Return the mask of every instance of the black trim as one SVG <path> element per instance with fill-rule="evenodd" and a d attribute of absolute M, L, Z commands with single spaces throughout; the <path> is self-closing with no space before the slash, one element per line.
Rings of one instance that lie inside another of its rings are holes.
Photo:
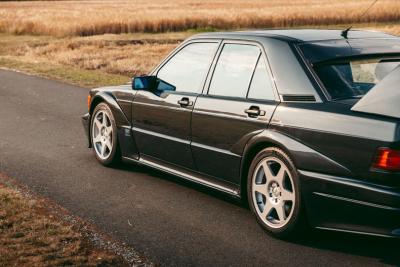
<path fill-rule="evenodd" d="M 313 95 L 282 95 L 283 100 L 287 102 L 316 102 L 315 96 Z"/>

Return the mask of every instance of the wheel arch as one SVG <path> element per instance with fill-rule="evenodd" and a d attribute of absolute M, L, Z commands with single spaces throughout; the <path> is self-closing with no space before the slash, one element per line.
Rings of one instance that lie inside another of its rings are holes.
<path fill-rule="evenodd" d="M 241 180 L 240 181 L 241 190 L 240 191 L 241 197 L 244 201 L 244 203 L 247 203 L 247 186 L 248 172 L 251 164 L 256 155 L 261 151 L 266 148 L 272 147 L 276 147 L 284 151 L 289 155 L 290 155 L 285 147 L 276 140 L 267 137 L 263 135 L 257 135 L 250 140 L 245 146 L 242 160 L 241 164 L 240 173 Z"/>
<path fill-rule="evenodd" d="M 112 112 L 114 117 L 117 129 L 117 130 L 122 128 L 124 126 L 129 126 L 130 128 L 130 123 L 126 116 L 118 104 L 117 100 L 115 98 L 112 94 L 105 92 L 99 92 L 93 96 L 90 104 L 89 111 L 90 117 L 93 116 L 93 113 L 95 109 L 100 103 L 104 103 L 108 105 Z M 90 121 L 88 131 L 89 147 L 93 146 L 92 145 L 90 135 L 91 137 L 91 123 Z"/>
<path fill-rule="evenodd" d="M 110 108 L 112 112 L 118 128 L 120 125 L 126 126 L 131 124 L 121 108 L 118 103 L 116 98 L 110 93 L 104 92 L 98 92 L 92 99 L 90 106 L 89 112 L 92 116 L 92 114 L 94 110 L 97 105 L 103 102 L 107 104 Z"/>

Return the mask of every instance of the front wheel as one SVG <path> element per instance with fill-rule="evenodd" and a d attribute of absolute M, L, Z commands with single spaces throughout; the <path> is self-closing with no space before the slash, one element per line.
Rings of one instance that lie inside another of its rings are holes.
<path fill-rule="evenodd" d="M 266 148 L 257 154 L 252 163 L 249 170 L 248 181 L 248 194 L 249 204 L 258 222 L 268 233 L 281 238 L 286 238 L 300 232 L 304 229 L 303 215 L 301 197 L 297 172 L 293 163 L 287 155 L 281 149 L 275 148 Z"/>
<path fill-rule="evenodd" d="M 116 125 L 114 117 L 108 105 L 104 103 L 100 103 L 94 110 L 91 120 L 91 142 L 93 147 L 94 153 L 98 161 L 104 165 L 109 166 L 116 163 L 120 160 L 120 155 L 118 146 L 117 133 Z"/>

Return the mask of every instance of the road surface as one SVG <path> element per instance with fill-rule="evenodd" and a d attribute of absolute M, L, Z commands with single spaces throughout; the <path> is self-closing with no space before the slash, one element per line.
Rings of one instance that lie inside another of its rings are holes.
<path fill-rule="evenodd" d="M 250 211 L 227 196 L 144 167 L 124 165 L 116 169 L 104 167 L 97 163 L 91 151 L 85 147 L 84 132 L 81 125 L 80 116 L 86 112 L 86 99 L 88 90 L 62 83 L 0 69 L 0 171 L 31 187 L 36 192 L 55 201 L 77 215 L 91 222 L 117 239 L 132 246 L 160 265 L 222 266 L 265 265 L 305 265 L 374 266 L 382 264 L 400 265 L 400 242 L 391 240 L 336 233 L 316 232 L 309 234 L 305 240 L 294 242 L 281 241 L 266 235 L 257 224 Z"/>

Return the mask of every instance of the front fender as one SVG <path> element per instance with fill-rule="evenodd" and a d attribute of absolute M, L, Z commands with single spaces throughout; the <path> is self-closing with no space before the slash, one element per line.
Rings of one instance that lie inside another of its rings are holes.
<path fill-rule="evenodd" d="M 105 92 L 97 92 L 92 98 L 90 106 L 90 112 L 91 116 L 93 112 L 95 107 L 101 102 L 105 102 L 110 108 L 113 113 L 116 123 L 117 127 L 128 126 L 130 127 L 131 123 L 130 122 L 118 104 L 116 99 L 115 98 L 111 93 Z"/>
<path fill-rule="evenodd" d="M 97 105 L 102 102 L 106 103 L 110 108 L 113 114 L 116 124 L 117 129 L 118 141 L 121 153 L 123 157 L 137 159 L 139 155 L 138 149 L 132 133 L 131 123 L 119 105 L 115 97 L 109 92 L 103 92 L 101 91 L 94 94 L 91 101 L 90 108 L 90 116 L 92 116 L 94 110 Z M 89 137 L 89 146 L 92 145 Z M 90 126 L 88 133 L 90 137 Z"/>
<path fill-rule="evenodd" d="M 248 157 L 252 155 L 251 151 L 254 151 L 254 147 L 259 147 L 265 144 L 276 146 L 286 151 L 291 158 L 298 169 L 331 174 L 348 176 L 352 173 L 347 168 L 315 150 L 286 135 L 274 130 L 267 129 L 250 139 L 246 145 L 244 151 L 244 157 L 242 163 L 242 171 L 245 163 L 252 159 Z"/>

